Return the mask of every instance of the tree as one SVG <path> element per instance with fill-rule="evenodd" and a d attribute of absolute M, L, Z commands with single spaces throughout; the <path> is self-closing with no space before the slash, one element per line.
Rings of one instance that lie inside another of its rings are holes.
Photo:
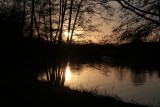
<path fill-rule="evenodd" d="M 35 6 L 35 1 L 33 0 L 32 1 L 31 5 L 32 5 L 31 18 L 31 19 L 30 23 L 31 21 L 30 26 L 30 36 L 33 37 L 33 27 L 34 15 L 35 11 L 34 8 L 35 10 L 34 4 Z"/>
<path fill-rule="evenodd" d="M 50 24 L 50 42 L 52 45 L 52 35 L 53 37 L 52 28 L 53 30 L 52 26 L 53 22 L 52 24 L 52 11 L 51 0 L 49 0 L 49 16 L 50 22 L 49 20 Z"/>
<path fill-rule="evenodd" d="M 120 5 L 121 7 L 119 8 L 121 8 L 119 12 L 120 24 L 114 28 L 113 33 L 114 31 L 114 36 L 118 36 L 120 39 L 121 40 L 125 40 L 129 41 L 136 40 L 145 40 L 149 41 L 150 40 L 159 41 L 160 39 L 159 28 L 160 30 L 160 5 L 159 0 L 149 0 L 151 1 L 145 0 L 133 0 L 135 1 L 129 0 L 116 0 Z"/>
<path fill-rule="evenodd" d="M 47 35 L 50 34 L 50 43 L 51 41 L 55 44 L 60 44 L 63 42 L 61 41 L 66 41 L 67 44 L 71 44 L 72 40 L 73 42 L 73 37 L 76 36 L 80 37 L 80 34 L 76 33 L 77 31 L 82 33 L 83 32 L 89 32 L 98 31 L 98 27 L 97 25 L 95 26 L 92 21 L 94 21 L 91 19 L 97 15 L 98 15 L 102 18 L 103 16 L 103 19 L 107 19 L 104 15 L 100 14 L 103 12 L 98 8 L 96 8 L 96 5 L 102 5 L 103 8 L 106 8 L 111 10 L 112 9 L 108 8 L 106 4 L 100 4 L 100 2 L 96 0 L 92 1 L 82 0 L 56 0 L 52 1 L 48 0 L 49 1 L 43 1 L 43 3 L 41 3 L 41 9 L 36 11 L 41 11 L 43 22 L 40 19 L 40 31 L 43 35 L 44 30 L 46 33 L 45 37 L 49 38 L 48 37 Z M 68 32 L 68 34 L 67 38 L 64 38 L 64 32 Z M 52 8 L 52 9 L 50 8 L 51 6 Z M 98 12 L 96 11 L 97 9 L 98 11 Z M 52 15 L 52 19 L 51 17 Z"/>
<path fill-rule="evenodd" d="M 3 35 L 11 39 L 11 38 L 15 38 L 14 39 L 18 37 L 19 36 L 21 36 L 23 32 L 21 31 L 23 30 L 25 21 L 24 20 L 25 14 L 24 10 L 25 12 L 25 0 L 20 0 L 16 0 L 16 2 L 12 2 L 11 0 L 1 0 L 0 3 L 1 6 L 0 7 L 1 8 L 0 11 L 1 15 L 0 13 L 0 18 L 1 28 L 2 32 L 0 33 L 9 34 L 7 35 Z M 23 1 L 24 2 L 22 7 L 21 5 L 21 2 Z M 24 5 L 24 9 L 23 7 Z M 11 32 L 8 32 L 9 31 Z M 9 35 L 10 34 L 12 35 Z M 14 35 L 16 36 L 13 36 Z"/>
<path fill-rule="evenodd" d="M 36 37 L 45 39 L 50 42 L 54 44 L 58 44 L 62 42 L 66 42 L 67 44 L 71 44 L 75 36 L 80 37 L 85 33 L 88 32 L 98 31 L 98 27 L 97 24 L 94 24 L 93 17 L 99 16 L 104 19 L 108 19 L 102 13 L 102 8 L 104 9 L 110 10 L 110 7 L 105 4 L 104 4 L 97 0 L 47 0 L 16 0 L 12 1 L 9 1 L 16 4 L 17 3 L 22 7 L 18 10 L 21 10 L 23 14 L 22 23 L 23 21 L 22 28 L 23 32 L 29 31 L 30 34 L 25 36 L 27 36 Z M 67 38 L 64 37 L 64 32 L 68 32 L 68 34 Z M 30 27 L 27 28 L 26 25 L 28 26 L 28 23 Z M 81 32 L 82 33 L 77 33 L 77 32 Z M 109 15 L 111 11 L 107 11 L 110 12 Z"/>
<path fill-rule="evenodd" d="M 149 0 L 151 1 L 145 0 L 140 0 L 142 1 L 136 0 L 133 1 L 129 0 L 116 0 L 122 7 L 133 12 L 139 16 L 141 16 L 141 17 L 146 19 L 158 25 L 160 25 L 160 1 L 158 0 Z"/>

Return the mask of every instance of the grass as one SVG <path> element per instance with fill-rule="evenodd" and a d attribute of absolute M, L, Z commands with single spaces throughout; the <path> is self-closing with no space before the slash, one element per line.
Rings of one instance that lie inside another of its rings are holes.
<path fill-rule="evenodd" d="M 79 107 L 90 107 L 92 106 L 101 107 L 105 106 L 110 107 L 148 107 L 148 106 L 141 105 L 137 103 L 133 102 L 125 102 L 118 97 L 107 96 L 103 96 L 96 93 L 96 91 L 92 91 L 88 92 L 84 90 L 79 91 L 72 89 L 68 88 L 70 87 L 55 86 L 45 82 L 35 81 L 23 81 L 15 79 L 11 80 L 9 80 L 5 82 L 4 81 L 0 83 L 1 85 L 0 94 L 1 92 L 1 104 L 3 104 L 7 106 L 9 105 L 16 106 L 36 106 L 55 107 L 61 107 L 65 106 L 70 107 L 74 106 Z"/>

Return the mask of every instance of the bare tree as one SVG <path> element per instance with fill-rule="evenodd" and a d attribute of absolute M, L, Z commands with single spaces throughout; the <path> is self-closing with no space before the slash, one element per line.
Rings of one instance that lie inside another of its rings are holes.
<path fill-rule="evenodd" d="M 111 0 L 113 1 L 117 1 L 120 5 L 121 6 L 118 14 L 119 14 L 119 22 L 120 24 L 115 26 L 113 32 L 114 33 L 113 36 L 119 36 L 117 37 L 121 39 L 119 40 L 125 40 L 129 41 L 136 40 L 150 40 L 159 41 L 160 34 L 158 33 L 160 28 L 160 17 L 159 19 L 160 14 L 159 11 L 160 13 L 159 7 L 160 9 L 159 0 L 149 0 L 151 1 L 145 0 Z"/>
<path fill-rule="evenodd" d="M 49 17 L 50 21 L 50 42 L 52 45 L 52 39 L 53 35 L 52 30 L 53 29 L 52 26 L 53 22 L 52 24 L 52 11 L 51 0 L 49 0 L 49 15 L 50 19 Z"/>
<path fill-rule="evenodd" d="M 73 0 L 71 0 L 70 3 L 70 8 L 69 17 L 68 28 L 68 32 L 67 43 L 69 43 L 70 32 L 71 26 L 72 13 L 73 5 Z"/>
<path fill-rule="evenodd" d="M 102 15 L 101 16 L 102 11 L 100 11 L 100 8 L 97 12 L 96 9 L 99 9 L 95 6 L 98 5 L 102 5 L 105 9 L 109 8 L 105 4 L 101 3 L 97 0 L 88 0 L 90 1 L 84 0 L 49 0 L 45 1 L 41 0 L 20 0 L 23 5 L 23 18 L 24 16 L 23 22 L 23 26 L 28 23 L 30 23 L 30 36 L 32 37 L 36 37 L 35 33 L 36 34 L 38 34 L 38 38 L 43 38 L 47 40 L 47 41 L 54 42 L 54 44 L 61 44 L 62 42 L 66 42 L 67 44 L 71 44 L 73 40 L 73 37 L 76 36 L 80 37 L 80 34 L 76 33 L 77 31 L 78 33 L 81 29 L 82 32 L 87 32 L 98 31 L 97 26 L 92 23 L 92 18 L 97 15 L 99 15 L 105 19 L 108 19 Z M 67 38 L 64 37 L 64 32 L 66 32 L 67 30 L 68 34 Z M 26 31 L 26 27 L 25 26 L 25 31 Z"/>
<path fill-rule="evenodd" d="M 31 18 L 30 27 L 31 25 L 30 30 L 30 36 L 33 37 L 33 24 L 34 18 L 35 8 L 34 4 L 35 6 L 35 1 L 33 0 L 32 1 L 31 5 L 32 5 Z"/>
<path fill-rule="evenodd" d="M 156 17 L 159 17 L 160 16 L 159 11 L 159 0 L 150 0 L 152 1 L 144 0 L 139 1 L 137 0 L 133 1 L 129 0 L 116 0 L 122 7 L 129 10 L 133 12 L 139 16 L 140 16 L 156 24 L 160 25 L 160 20 Z"/>

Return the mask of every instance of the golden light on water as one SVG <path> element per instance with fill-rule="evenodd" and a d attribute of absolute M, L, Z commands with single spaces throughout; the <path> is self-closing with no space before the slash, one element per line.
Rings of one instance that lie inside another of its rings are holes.
<path fill-rule="evenodd" d="M 70 80 L 71 74 L 70 67 L 68 66 L 67 65 L 66 70 L 65 79 L 68 80 Z"/>

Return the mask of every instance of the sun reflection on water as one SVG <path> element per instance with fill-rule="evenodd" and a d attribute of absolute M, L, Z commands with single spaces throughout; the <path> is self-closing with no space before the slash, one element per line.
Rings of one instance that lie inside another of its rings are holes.
<path fill-rule="evenodd" d="M 71 74 L 70 67 L 68 66 L 67 65 L 66 70 L 65 79 L 68 80 L 70 80 Z"/>

